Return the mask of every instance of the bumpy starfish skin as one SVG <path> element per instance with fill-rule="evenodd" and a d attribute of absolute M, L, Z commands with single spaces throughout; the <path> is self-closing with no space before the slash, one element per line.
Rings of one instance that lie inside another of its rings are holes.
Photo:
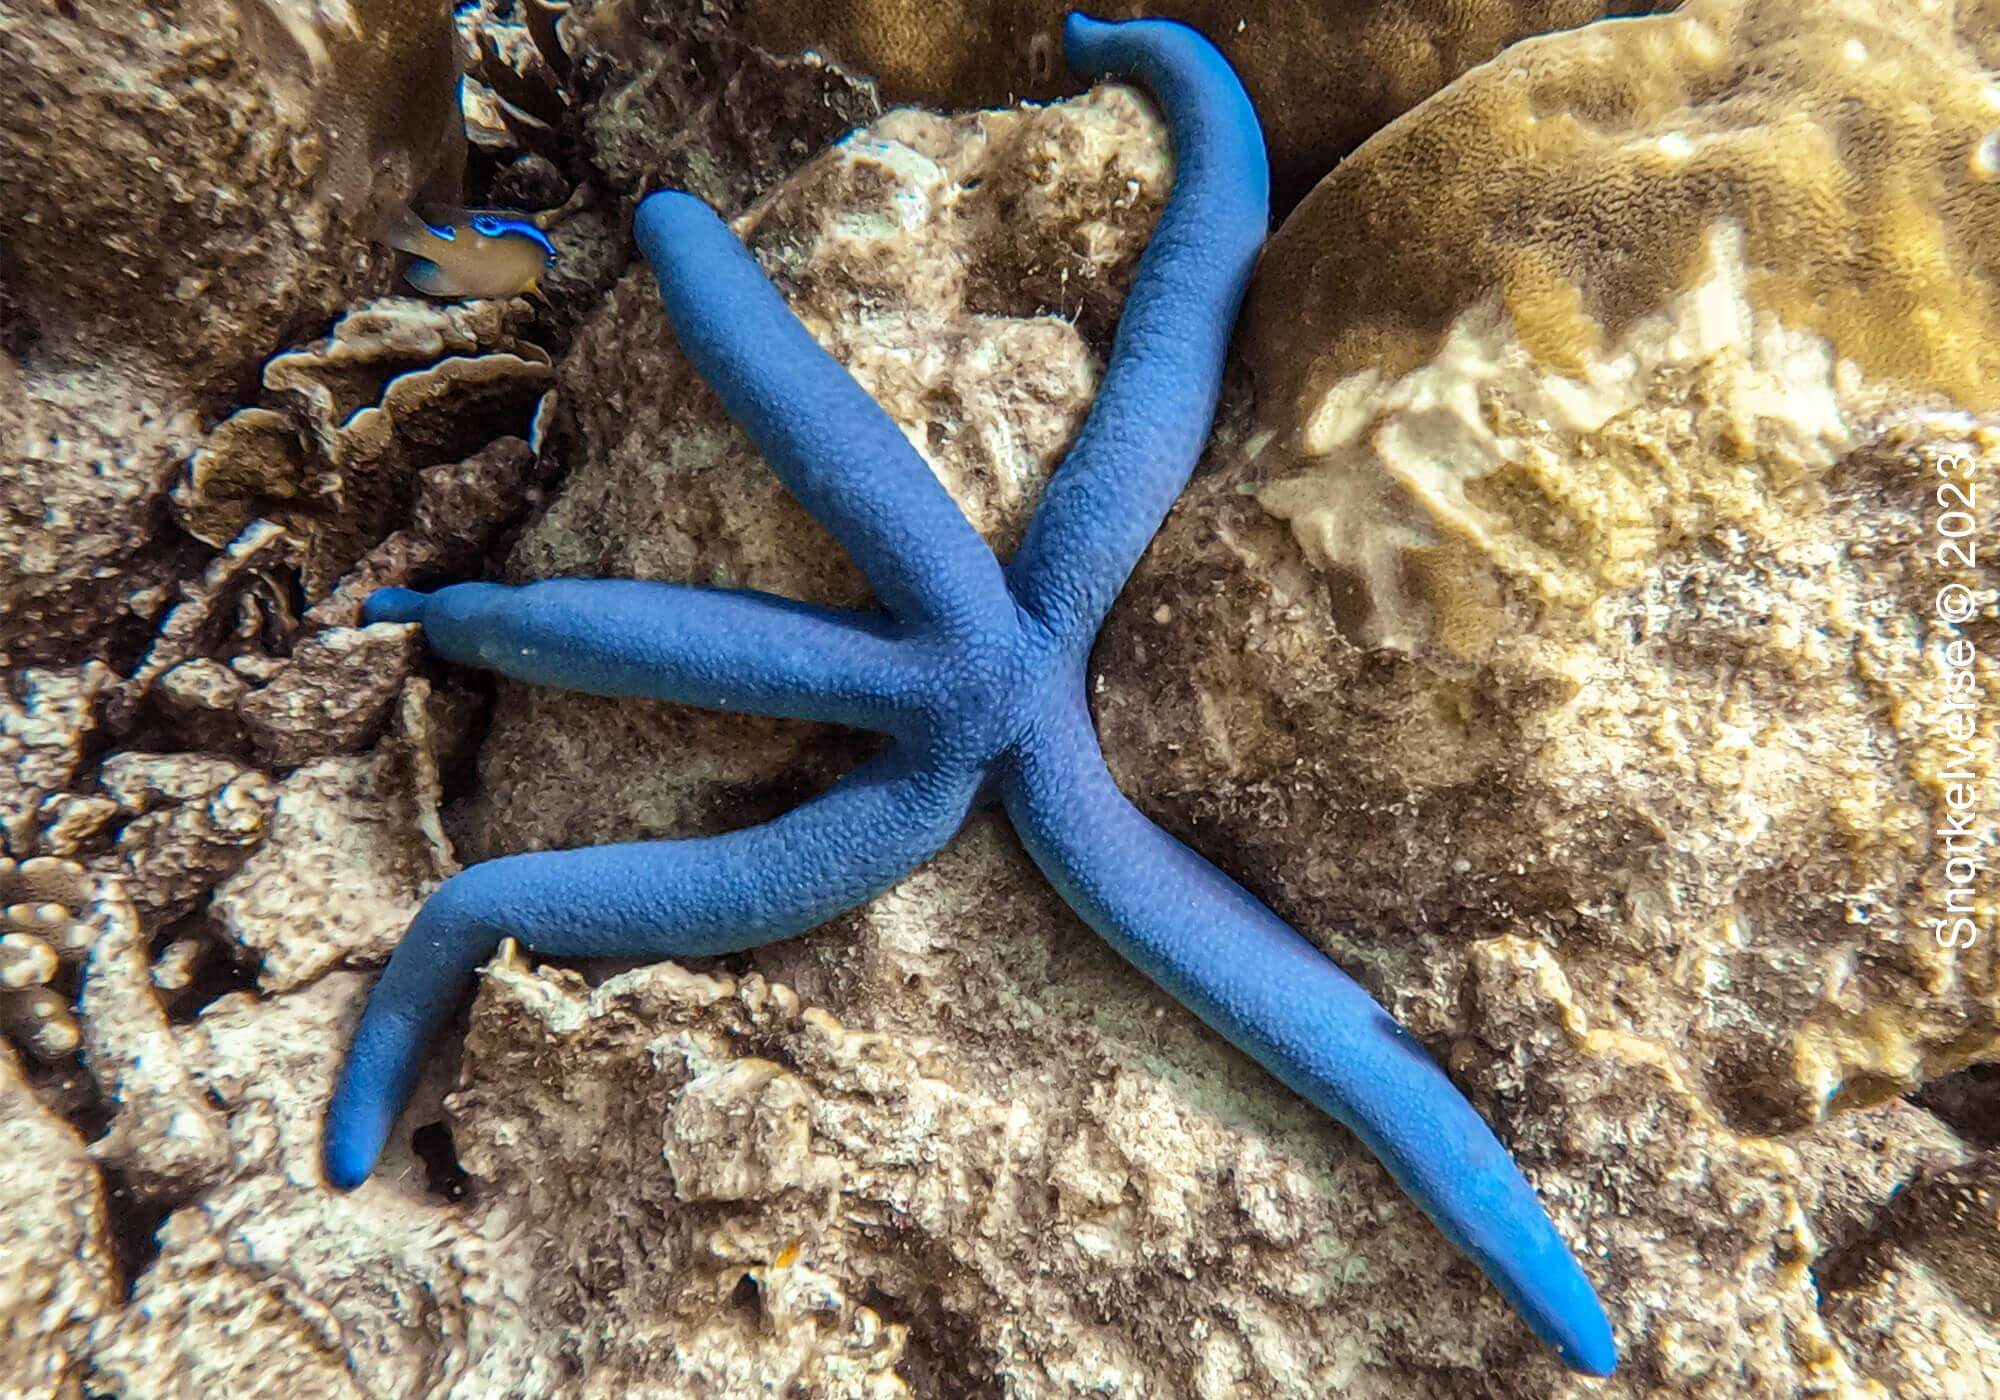
<path fill-rule="evenodd" d="M 842 723 L 889 734 L 886 752 L 788 815 L 729 835 L 515 855 L 472 867 L 446 882 L 425 905 L 373 990 L 329 1110 L 323 1147 L 326 1178 L 344 1188 L 367 1178 L 407 1098 L 428 1044 L 503 937 L 548 955 L 679 958 L 722 954 L 794 936 L 871 897 L 940 848 L 977 804 L 998 798 L 1032 857 L 1072 907 L 1129 960 L 1297 1092 L 1348 1126 L 1572 1368 L 1609 1374 L 1616 1349 L 1597 1296 L 1499 1141 L 1423 1048 L 1330 960 L 1216 867 L 1151 822 L 1120 793 L 1102 759 L 1085 699 L 1086 659 L 1105 613 L 1191 472 L 1212 424 L 1228 337 L 1267 222 L 1266 160 L 1256 114 L 1226 61 L 1192 29 L 1159 20 L 1109 25 L 1073 15 L 1064 36 L 1071 66 L 1091 75 L 1135 75 L 1154 93 L 1172 128 L 1177 179 L 1130 292 L 1098 398 L 1005 570 L 892 421 L 805 330 L 726 226 L 698 199 L 668 191 L 645 199 L 634 223 L 682 348 L 789 488 L 844 546 L 873 586 L 881 612 L 839 612 L 754 593 L 623 579 L 383 590 L 368 600 L 366 620 L 421 623 L 431 648 L 452 660 L 571 689 Z"/>

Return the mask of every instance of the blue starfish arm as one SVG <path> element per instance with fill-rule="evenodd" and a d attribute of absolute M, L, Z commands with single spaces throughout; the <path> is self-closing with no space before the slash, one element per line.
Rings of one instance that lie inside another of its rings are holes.
<path fill-rule="evenodd" d="M 643 199 L 634 218 L 636 242 L 656 273 L 665 308 L 684 352 L 795 497 L 841 543 L 891 615 L 908 624 L 935 624 L 954 634 L 985 630 L 997 618 L 1014 616 L 999 566 L 987 546 L 892 419 L 814 339 L 726 225 L 699 198 L 665 190 Z"/>
<path fill-rule="evenodd" d="M 502 939 L 514 938 L 536 953 L 558 956 L 664 959 L 724 954 L 795 936 L 870 898 L 940 848 L 965 820 L 977 789 L 977 773 L 913 767 L 893 751 L 855 770 L 819 797 L 763 825 L 708 837 L 631 843 L 509 856 L 475 865 L 446 881 L 426 902 L 372 989 L 328 1110 L 322 1144 L 324 1176 L 338 1188 L 357 1186 L 369 1175 L 414 1086 L 427 1047 Z"/>
<path fill-rule="evenodd" d="M 1021 606 L 1064 638 L 1085 646 L 1194 468 L 1211 430 L 1230 333 L 1268 222 L 1268 169 L 1261 129 L 1250 100 L 1225 59 L 1194 30 L 1168 20 L 1108 24 L 1071 14 L 1065 26 L 1065 52 L 1073 68 L 1092 75 L 1136 75 L 1154 93 L 1172 131 L 1175 159 L 1174 185 L 1128 294 L 1106 371 L 1093 407 L 1060 468 L 1054 473 L 1007 574 Z"/>
<path fill-rule="evenodd" d="M 420 622 L 430 649 L 453 662 L 495 670 L 516 679 L 604 695 L 649 697 L 717 709 L 823 721 L 888 732 L 907 732 L 913 722 L 920 680 L 891 620 L 881 613 L 829 610 L 768 594 L 626 579 L 554 579 L 513 586 L 489 583 L 455 584 L 427 594 L 401 588 L 380 589 L 364 604 L 363 621 Z"/>
<path fill-rule="evenodd" d="M 1504 1147 L 1425 1049 L 1337 966 L 1246 890 L 1140 813 L 1118 790 L 1099 753 L 1079 685 L 1063 719 L 1053 720 L 1001 776 L 1000 793 L 1023 844 L 1065 900 L 1122 955 L 1304 1098 L 1351 1128 L 1452 1242 L 1478 1265 L 1534 1329 L 1573 1369 L 1609 1375 L 1618 1359 L 1609 1323 L 1589 1282 Z"/>

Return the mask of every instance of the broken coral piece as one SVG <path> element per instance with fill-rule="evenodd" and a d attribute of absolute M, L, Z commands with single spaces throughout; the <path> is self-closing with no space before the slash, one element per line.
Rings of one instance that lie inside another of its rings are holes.
<path fill-rule="evenodd" d="M 262 370 L 267 404 L 245 408 L 216 426 L 173 494 L 178 515 L 188 531 L 211 545 L 224 545 L 261 515 L 282 526 L 309 603 L 322 598 L 353 563 L 391 531 L 409 508 L 418 471 L 465 456 L 495 436 L 495 425 L 509 423 L 525 433 L 536 401 L 554 375 L 545 350 L 518 337 L 522 308 L 501 301 L 437 304 L 409 298 L 387 298 L 343 315 L 323 340 L 273 357 Z"/>

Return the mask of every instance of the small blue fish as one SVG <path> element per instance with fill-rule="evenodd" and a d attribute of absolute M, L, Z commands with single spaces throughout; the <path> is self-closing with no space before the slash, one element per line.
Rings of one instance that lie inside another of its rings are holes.
<path fill-rule="evenodd" d="M 518 296 L 535 290 L 556 252 L 550 239 L 536 224 L 501 210 L 450 211 L 446 222 L 434 225 L 404 205 L 395 212 L 378 241 L 413 256 L 403 276 L 411 286 L 428 295 L 443 298 L 478 298 Z"/>

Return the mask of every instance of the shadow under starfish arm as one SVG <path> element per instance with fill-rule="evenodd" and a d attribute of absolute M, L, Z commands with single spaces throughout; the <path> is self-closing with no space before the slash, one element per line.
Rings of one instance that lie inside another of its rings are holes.
<path fill-rule="evenodd" d="M 1070 692 L 1067 710 L 1019 752 L 1000 780 L 1001 799 L 1026 849 L 1067 903 L 1123 956 L 1305 1099 L 1353 1130 L 1453 1244 L 1474 1260 L 1533 1328 L 1573 1368 L 1604 1376 L 1615 1367 L 1616 1349 L 1609 1323 L 1587 1279 L 1506 1150 L 1421 1044 L 1334 963 L 1245 889 L 1141 813 L 1120 792 L 1102 760 L 1079 684 Z"/>

